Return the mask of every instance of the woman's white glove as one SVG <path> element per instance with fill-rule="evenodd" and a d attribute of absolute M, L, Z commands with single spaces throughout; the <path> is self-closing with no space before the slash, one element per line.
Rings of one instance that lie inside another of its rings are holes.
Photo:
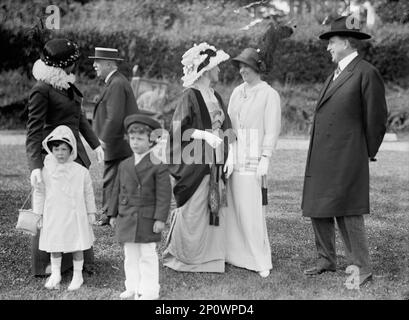
<path fill-rule="evenodd" d="M 95 152 L 97 157 L 97 161 L 99 162 L 103 162 L 104 160 L 104 151 L 101 145 L 94 149 Z"/>
<path fill-rule="evenodd" d="M 43 225 L 43 216 L 41 215 L 37 223 L 37 229 L 41 229 Z"/>
<path fill-rule="evenodd" d="M 259 162 L 257 169 L 256 174 L 258 177 L 262 177 L 263 175 L 267 175 L 269 164 L 269 159 L 266 157 L 264 157 L 262 156 Z"/>
<path fill-rule="evenodd" d="M 33 187 L 37 186 L 43 181 L 42 176 L 41 169 L 39 168 L 35 168 L 37 169 L 33 169 L 30 176 L 30 180 L 31 184 Z"/>
<path fill-rule="evenodd" d="M 192 136 L 192 138 L 196 139 L 200 139 L 205 140 L 212 148 L 216 148 L 224 141 L 216 135 L 212 134 L 212 133 L 207 131 L 201 130 L 196 129 L 193 133 Z"/>
<path fill-rule="evenodd" d="M 229 150 L 227 159 L 223 169 L 224 174 L 225 172 L 225 177 L 228 178 L 230 178 L 229 177 L 233 171 L 234 165 L 234 160 L 233 149 L 232 145 L 229 145 Z"/>

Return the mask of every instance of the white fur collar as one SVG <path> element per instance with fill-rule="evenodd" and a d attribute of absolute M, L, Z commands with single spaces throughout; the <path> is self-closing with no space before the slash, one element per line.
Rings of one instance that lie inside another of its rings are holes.
<path fill-rule="evenodd" d="M 75 75 L 71 73 L 67 74 L 63 69 L 46 65 L 40 58 L 33 65 L 32 73 L 35 79 L 38 80 L 43 81 L 57 89 L 68 89 L 69 87 L 68 82 L 73 83 L 75 82 Z"/>

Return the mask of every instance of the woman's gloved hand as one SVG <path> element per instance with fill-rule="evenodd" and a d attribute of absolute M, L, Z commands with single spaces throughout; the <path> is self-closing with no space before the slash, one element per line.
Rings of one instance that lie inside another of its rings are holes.
<path fill-rule="evenodd" d="M 104 161 L 104 152 L 102 147 L 101 145 L 94 149 L 95 152 L 97 157 L 97 161 L 101 163 L 102 162 Z"/>
<path fill-rule="evenodd" d="M 42 228 L 43 224 L 43 216 L 41 215 L 37 223 L 37 228 L 40 229 Z"/>
<path fill-rule="evenodd" d="M 200 139 L 204 140 L 213 148 L 217 148 L 223 141 L 222 139 L 218 137 L 218 136 L 206 131 L 197 129 L 193 132 L 192 137 L 192 138 L 196 139 Z"/>
<path fill-rule="evenodd" d="M 267 175 L 269 165 L 269 161 L 268 157 L 266 157 L 262 156 L 259 162 L 257 169 L 256 174 L 258 177 L 262 177 L 263 175 Z"/>
<path fill-rule="evenodd" d="M 30 176 L 30 181 L 32 186 L 35 187 L 37 186 L 43 181 L 42 176 L 41 169 L 39 168 L 35 168 L 37 169 L 33 169 Z"/>
<path fill-rule="evenodd" d="M 229 149 L 228 156 L 226 160 L 226 162 L 224 166 L 223 171 L 225 173 L 225 177 L 228 178 L 230 178 L 229 177 L 233 171 L 234 165 L 234 160 L 233 149 L 232 145 L 229 145 Z"/>

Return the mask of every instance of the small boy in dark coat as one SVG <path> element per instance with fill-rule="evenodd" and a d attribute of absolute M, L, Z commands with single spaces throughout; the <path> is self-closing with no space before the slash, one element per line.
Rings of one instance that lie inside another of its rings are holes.
<path fill-rule="evenodd" d="M 126 292 L 121 293 L 120 298 L 124 299 L 133 297 L 139 300 L 151 300 L 159 298 L 159 261 L 156 249 L 156 242 L 161 242 L 161 232 L 164 230 L 170 207 L 171 195 L 171 185 L 167 166 L 158 160 L 151 151 L 155 144 L 155 133 L 162 128 L 159 123 L 146 114 L 134 114 L 125 118 L 124 123 L 133 155 L 120 163 L 117 176 L 113 188 L 108 211 L 111 226 L 116 228 L 116 235 L 119 241 L 124 247 L 125 258 L 124 263 Z"/>

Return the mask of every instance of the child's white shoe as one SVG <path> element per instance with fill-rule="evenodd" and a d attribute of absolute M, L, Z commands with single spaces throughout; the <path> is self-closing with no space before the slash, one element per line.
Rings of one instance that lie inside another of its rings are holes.
<path fill-rule="evenodd" d="M 78 290 L 80 288 L 83 283 L 83 277 L 82 273 L 83 265 L 84 260 L 77 260 L 79 261 L 74 260 L 73 263 L 73 277 L 68 289 L 70 291 Z"/>
<path fill-rule="evenodd" d="M 50 289 L 58 289 L 60 288 L 61 276 L 62 275 L 58 274 L 54 273 L 55 274 L 51 274 L 51 276 L 49 276 L 45 284 L 45 288 Z"/>
<path fill-rule="evenodd" d="M 71 282 L 69 286 L 68 287 L 68 291 L 72 291 L 77 290 L 80 288 L 83 283 L 82 271 L 81 273 L 78 273 L 74 271 L 74 274 Z"/>
<path fill-rule="evenodd" d="M 136 295 L 134 291 L 128 290 L 125 291 L 120 294 L 120 298 L 122 299 L 126 299 L 134 297 Z"/>

